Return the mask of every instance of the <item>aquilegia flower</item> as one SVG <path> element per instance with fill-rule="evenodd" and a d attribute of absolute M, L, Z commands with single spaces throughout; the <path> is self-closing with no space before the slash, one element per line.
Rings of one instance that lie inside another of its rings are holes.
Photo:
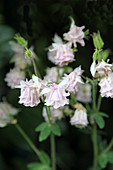
<path fill-rule="evenodd" d="M 8 86 L 12 89 L 16 88 L 14 87 L 18 85 L 19 85 L 21 80 L 25 80 L 25 75 L 24 71 L 22 71 L 18 68 L 14 68 L 12 69 L 11 69 L 9 73 L 6 74 L 6 76 L 5 81 L 6 81 Z"/>
<path fill-rule="evenodd" d="M 78 67 L 72 72 L 68 75 L 65 74 L 65 77 L 63 77 L 63 82 L 64 80 L 67 87 L 67 89 L 69 92 L 76 93 L 78 90 L 78 88 L 81 83 L 83 83 L 81 77 L 81 76 L 83 72 L 83 70 L 81 70 L 81 66 Z"/>
<path fill-rule="evenodd" d="M 94 60 L 90 68 L 91 73 L 93 77 L 102 77 L 106 76 L 113 71 L 111 71 L 112 64 L 110 64 L 106 62 L 103 60 L 97 64 L 96 63 Z"/>
<path fill-rule="evenodd" d="M 12 122 L 14 120 L 13 116 L 17 114 L 19 111 L 17 108 L 15 108 L 9 104 L 5 102 L 0 102 L 0 127 L 4 127 L 8 124 Z"/>
<path fill-rule="evenodd" d="M 63 36 L 64 36 L 64 40 L 66 40 L 73 43 L 75 48 L 77 47 L 77 43 L 78 43 L 82 46 L 85 46 L 85 43 L 83 39 L 84 37 L 84 32 L 82 30 L 86 27 L 84 26 L 80 27 L 76 26 L 74 21 L 72 18 L 72 23 L 70 29 L 68 33 L 64 33 Z"/>
<path fill-rule="evenodd" d="M 40 97 L 38 93 L 38 89 L 36 85 L 36 83 L 35 85 L 32 79 L 29 81 L 25 80 L 27 81 L 21 81 L 19 86 L 16 87 L 21 89 L 21 94 L 19 98 L 20 98 L 19 103 L 25 105 L 23 106 L 28 106 L 32 107 L 37 106 L 40 102 Z"/>
<path fill-rule="evenodd" d="M 87 112 L 84 110 L 80 109 L 76 109 L 76 110 L 73 117 L 72 117 L 70 121 L 71 125 L 73 125 L 79 128 L 83 128 L 87 126 L 88 124 L 87 116 Z"/>
<path fill-rule="evenodd" d="M 59 36 L 55 35 L 54 41 L 56 42 L 54 43 L 53 43 L 51 47 L 49 48 L 48 59 L 54 63 L 54 64 L 62 66 L 71 62 L 74 61 L 74 56 L 72 48 L 71 50 L 72 43 L 68 43 L 64 44 Z M 56 38 L 57 36 L 57 40 Z"/>
<path fill-rule="evenodd" d="M 62 82 L 59 84 L 54 83 L 49 87 L 44 89 L 41 94 L 44 94 L 46 98 L 45 101 L 45 105 L 49 106 L 53 106 L 53 108 L 58 109 L 56 108 L 62 107 L 66 104 L 69 104 L 69 99 L 65 98 L 70 95 L 70 94 L 65 91 L 66 90 L 64 84 Z"/>
<path fill-rule="evenodd" d="M 109 97 L 113 98 L 113 73 L 109 73 L 111 74 L 108 74 L 108 76 L 102 78 L 99 84 L 100 88 L 100 92 L 102 97 Z"/>

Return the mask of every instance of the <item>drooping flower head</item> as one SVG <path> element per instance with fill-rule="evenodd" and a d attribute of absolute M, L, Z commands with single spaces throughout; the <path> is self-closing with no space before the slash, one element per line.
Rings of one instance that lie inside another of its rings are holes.
<path fill-rule="evenodd" d="M 83 83 L 81 77 L 81 76 L 83 72 L 83 70 L 81 70 L 81 66 L 78 67 L 72 72 L 68 75 L 65 75 L 65 77 L 63 77 L 63 81 L 64 80 L 67 87 L 67 89 L 69 92 L 76 93 L 78 90 L 79 85 L 82 83 Z"/>
<path fill-rule="evenodd" d="M 52 122 L 54 123 L 57 119 L 61 119 L 63 116 L 63 110 L 59 108 L 60 109 L 55 109 L 52 107 L 50 107 L 51 114 Z M 45 119 L 45 121 L 49 121 L 48 120 L 46 109 L 47 108 L 43 107 L 43 114 L 42 114 Z"/>
<path fill-rule="evenodd" d="M 15 115 L 20 111 L 16 108 L 15 108 L 9 104 L 5 102 L 0 102 L 0 127 L 4 127 L 8 124 L 12 122 L 14 119 L 14 115 Z"/>
<path fill-rule="evenodd" d="M 74 61 L 74 56 L 72 48 L 71 50 L 71 46 L 72 44 L 70 43 L 64 44 L 60 37 L 57 35 L 55 35 L 54 42 L 50 48 L 49 47 L 48 59 L 55 64 L 58 65 L 62 66 L 71 62 Z"/>
<path fill-rule="evenodd" d="M 77 43 L 78 43 L 82 46 L 85 46 L 85 43 L 83 39 L 84 38 L 84 34 L 83 29 L 86 27 L 84 26 L 80 27 L 76 26 L 74 21 L 72 18 L 72 23 L 70 29 L 68 33 L 64 33 L 63 36 L 64 36 L 64 40 L 66 40 L 73 43 L 75 48 L 77 47 Z"/>
<path fill-rule="evenodd" d="M 66 104 L 69 104 L 69 101 L 66 97 L 70 95 L 70 94 L 65 91 L 66 90 L 65 87 L 62 82 L 59 84 L 53 83 L 50 87 L 46 88 L 42 91 L 42 94 L 44 94 L 46 98 L 45 101 L 45 105 L 49 106 L 53 106 L 53 108 L 58 109 L 56 108 L 62 107 Z"/>
<path fill-rule="evenodd" d="M 91 102 L 92 98 L 91 100 L 91 85 L 89 84 L 80 84 L 78 90 L 77 94 L 76 95 L 76 99 L 81 102 L 85 103 L 86 102 Z"/>
<path fill-rule="evenodd" d="M 111 70 L 112 64 L 110 64 L 106 62 L 103 60 L 97 64 L 96 63 L 94 60 L 93 62 L 90 69 L 91 73 L 93 77 L 104 77 L 108 75 L 108 74 L 112 72 Z"/>
<path fill-rule="evenodd" d="M 102 97 L 109 97 L 113 98 L 113 73 L 109 73 L 111 74 L 108 74 L 108 76 L 102 78 L 99 84 L 100 88 L 100 92 Z"/>
<path fill-rule="evenodd" d="M 18 85 L 19 85 L 21 80 L 25 80 L 25 75 L 24 71 L 22 71 L 18 68 L 14 68 L 12 69 L 11 69 L 9 73 L 6 74 L 6 76 L 5 81 L 6 81 L 8 86 L 12 89 L 16 88 L 14 87 Z"/>
<path fill-rule="evenodd" d="M 73 115 L 70 121 L 71 125 L 73 125 L 79 128 L 83 128 L 87 126 L 88 124 L 87 116 L 87 112 L 85 108 L 80 104 L 76 104 L 75 107 L 78 109 L 75 110 L 74 117 Z"/>

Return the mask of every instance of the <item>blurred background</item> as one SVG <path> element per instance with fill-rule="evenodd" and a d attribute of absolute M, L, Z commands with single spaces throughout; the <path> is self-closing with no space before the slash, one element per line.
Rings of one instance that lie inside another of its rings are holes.
<path fill-rule="evenodd" d="M 27 108 L 18 104 L 19 89 L 12 90 L 8 87 L 4 81 L 4 78 L 7 72 L 9 72 L 10 68 L 13 68 L 13 64 L 9 64 L 11 58 L 13 53 L 8 42 L 13 39 L 14 35 L 19 32 L 23 37 L 29 41 L 29 45 L 33 45 L 36 53 L 38 57 L 38 68 L 42 76 L 46 75 L 45 74 L 46 66 L 52 66 L 54 65 L 47 60 L 47 53 L 46 48 L 51 44 L 53 35 L 56 33 L 61 37 L 63 33 L 68 31 L 70 22 L 69 17 L 70 15 L 74 18 L 76 25 L 81 26 L 85 25 L 85 30 L 89 29 L 91 33 L 96 32 L 99 30 L 103 39 L 105 44 L 103 48 L 112 50 L 109 58 L 113 63 L 113 7 L 112 0 L 85 0 L 37 0 L 1 0 L 0 3 L 0 101 L 2 101 L 2 97 L 6 96 L 7 101 L 16 107 L 21 108 L 21 112 L 18 114 L 17 118 L 19 123 L 28 135 L 41 150 L 45 150 L 48 154 L 50 153 L 49 148 L 50 147 L 49 140 L 41 143 L 38 142 L 38 135 L 34 131 L 35 127 L 43 121 L 41 110 L 43 106 L 41 104 L 37 107 L 33 108 Z M 92 165 L 92 161 L 93 155 L 92 148 L 91 137 L 89 133 L 84 131 L 84 133 L 76 128 L 70 126 L 68 117 L 59 123 L 62 133 L 61 137 L 56 138 L 56 146 L 57 154 L 58 170 L 86 170 Z M 0 129 L 0 170 L 27 170 L 27 164 L 33 161 L 37 161 L 36 157 L 26 142 L 20 135 L 13 125 L 8 126 Z M 89 70 L 92 60 L 92 56 L 94 49 L 92 39 L 89 39 L 89 41 L 85 41 L 86 43 L 85 47 L 78 46 L 78 51 L 76 55 L 76 62 L 69 65 L 74 68 L 79 65 L 82 65 L 82 67 L 85 71 L 85 75 L 91 77 Z M 106 120 L 106 125 L 104 129 L 105 133 L 102 137 L 102 140 L 107 139 L 108 144 L 113 135 L 113 99 L 103 99 L 101 110 L 109 114 L 110 118 Z M 113 165 L 108 165 L 106 170 L 113 170 Z"/>

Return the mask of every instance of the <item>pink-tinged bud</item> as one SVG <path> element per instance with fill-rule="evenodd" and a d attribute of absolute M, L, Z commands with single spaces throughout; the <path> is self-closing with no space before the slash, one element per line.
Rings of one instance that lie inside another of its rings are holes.
<path fill-rule="evenodd" d="M 62 66 L 71 62 L 74 61 L 74 56 L 72 48 L 71 50 L 72 43 L 70 43 L 64 44 L 61 38 L 57 35 L 55 35 L 54 40 L 53 38 L 54 44 L 53 42 L 49 49 L 48 58 L 50 61 L 57 65 L 58 65 Z"/>
<path fill-rule="evenodd" d="M 113 73 L 109 73 L 111 74 L 107 74 L 109 75 L 101 79 L 100 84 L 99 82 L 101 96 L 104 97 L 108 97 L 106 98 L 110 97 L 113 98 Z"/>
<path fill-rule="evenodd" d="M 9 73 L 6 74 L 6 76 L 5 81 L 6 81 L 8 86 L 12 89 L 16 88 L 14 87 L 18 85 L 19 85 L 21 80 L 25 80 L 25 74 L 22 70 L 21 72 L 20 69 L 16 68 L 12 68 L 14 69 L 11 69 Z"/>
<path fill-rule="evenodd" d="M 44 89 L 41 94 L 44 94 L 46 98 L 45 101 L 45 105 L 49 106 L 53 106 L 53 108 L 58 109 L 56 108 L 63 107 L 65 104 L 69 104 L 69 101 L 66 97 L 70 95 L 69 93 L 66 93 L 64 85 L 61 83 L 58 85 L 54 83 L 49 87 Z"/>
<path fill-rule="evenodd" d="M 29 80 L 31 81 L 22 81 L 20 82 L 20 86 L 16 87 L 19 88 L 21 88 L 21 94 L 19 98 L 20 98 L 19 103 L 25 105 L 23 106 L 28 106 L 32 107 L 37 106 L 40 102 L 40 100 L 38 92 L 37 87 L 34 83 L 33 80 Z"/>
<path fill-rule="evenodd" d="M 63 77 L 63 81 L 65 82 L 67 89 L 69 92 L 76 93 L 78 90 L 79 85 L 82 83 L 83 83 L 81 77 L 81 76 L 83 72 L 83 70 L 81 70 L 81 66 L 78 67 L 72 72 L 68 75 L 65 75 L 65 77 Z"/>
<path fill-rule="evenodd" d="M 68 33 L 64 33 L 63 36 L 64 36 L 64 40 L 66 40 L 73 43 L 75 48 L 77 47 L 77 43 L 78 43 L 82 46 L 85 46 L 85 43 L 83 39 L 84 37 L 84 32 L 82 30 L 86 27 L 84 26 L 80 27 L 76 26 L 74 20 L 72 20 L 72 23 L 70 29 Z"/>
<path fill-rule="evenodd" d="M 76 99 L 81 102 L 86 103 L 87 102 L 91 102 L 92 101 L 91 96 L 91 85 L 89 84 L 80 84 L 78 90 L 77 94 L 76 95 Z"/>
<path fill-rule="evenodd" d="M 19 110 L 13 107 L 9 104 L 5 102 L 1 102 L 0 105 L 0 127 L 4 127 L 8 124 L 11 123 L 12 119 L 13 121 L 13 116 L 17 114 Z"/>
<path fill-rule="evenodd" d="M 87 126 L 88 124 L 87 115 L 86 111 L 77 109 L 74 114 L 75 115 L 71 118 L 70 122 L 72 126 L 73 125 L 79 128 L 83 128 Z"/>
<path fill-rule="evenodd" d="M 63 110 L 61 109 L 55 109 L 52 107 L 50 107 L 51 114 L 52 122 L 53 123 L 57 120 L 62 118 L 63 116 Z M 48 117 L 47 114 L 46 109 L 47 108 L 43 107 L 43 114 L 42 114 L 45 119 L 45 121 L 49 122 L 48 121 Z"/>

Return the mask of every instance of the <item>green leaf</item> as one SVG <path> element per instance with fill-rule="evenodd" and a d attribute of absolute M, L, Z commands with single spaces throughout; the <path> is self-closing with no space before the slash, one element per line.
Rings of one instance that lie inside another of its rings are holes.
<path fill-rule="evenodd" d="M 39 141 L 41 142 L 46 139 L 47 139 L 51 132 L 51 126 L 49 125 L 47 126 L 46 126 L 42 129 L 39 137 Z"/>
<path fill-rule="evenodd" d="M 109 152 L 108 153 L 107 156 L 108 154 L 108 159 L 109 163 L 112 163 L 113 165 L 113 151 Z"/>
<path fill-rule="evenodd" d="M 60 136 L 61 136 L 61 132 L 59 126 L 55 123 L 56 124 L 52 124 L 51 130 L 55 135 Z"/>
<path fill-rule="evenodd" d="M 53 170 L 47 165 L 46 165 L 40 163 L 34 162 L 32 163 L 31 163 L 27 165 L 28 169 L 29 170 Z"/>
<path fill-rule="evenodd" d="M 103 112 L 98 112 L 97 114 L 104 117 L 109 118 L 109 115 Z"/>
<path fill-rule="evenodd" d="M 107 154 L 103 154 L 105 155 L 100 155 L 99 160 L 99 164 L 102 169 L 106 168 L 108 161 L 108 159 Z"/>
<path fill-rule="evenodd" d="M 107 50 L 104 50 L 100 53 L 104 61 L 106 61 L 111 52 L 109 49 L 105 49 Z"/>
<path fill-rule="evenodd" d="M 98 54 L 100 53 L 96 50 L 93 54 L 93 59 L 95 62 L 98 58 Z"/>
<path fill-rule="evenodd" d="M 94 117 L 96 122 L 100 129 L 101 127 L 101 129 L 104 128 L 105 124 L 105 122 L 103 118 L 103 117 L 98 114 L 96 114 L 95 117 Z"/>
<path fill-rule="evenodd" d="M 43 151 L 40 152 L 40 153 L 43 158 L 48 166 L 49 164 L 50 166 L 50 159 L 48 155 Z"/>
<path fill-rule="evenodd" d="M 38 132 L 42 130 L 46 127 L 47 127 L 49 123 L 48 122 L 44 122 L 42 123 L 36 127 L 35 131 Z"/>

